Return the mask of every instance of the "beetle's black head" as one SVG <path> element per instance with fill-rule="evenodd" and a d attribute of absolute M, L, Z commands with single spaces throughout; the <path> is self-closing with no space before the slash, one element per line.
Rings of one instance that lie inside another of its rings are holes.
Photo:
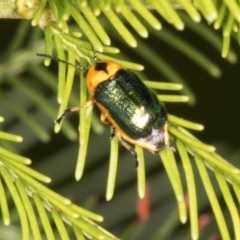
<path fill-rule="evenodd" d="M 107 62 L 97 62 L 95 65 L 95 66 L 94 70 L 98 72 L 99 71 L 104 71 L 107 75 L 108 73 L 107 66 L 108 66 Z M 84 74 L 85 79 L 88 73 L 89 69 L 87 69 L 84 73 Z"/>
<path fill-rule="evenodd" d="M 99 62 L 95 64 L 95 70 L 98 71 L 103 71 L 108 74 L 107 67 L 108 66 L 107 62 Z"/>

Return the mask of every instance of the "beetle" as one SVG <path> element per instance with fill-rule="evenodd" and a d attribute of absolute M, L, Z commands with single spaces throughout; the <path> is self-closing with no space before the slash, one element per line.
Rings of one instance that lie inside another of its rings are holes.
<path fill-rule="evenodd" d="M 89 98 L 83 106 L 67 108 L 59 118 L 54 121 L 59 124 L 68 112 L 73 112 L 91 105 L 95 103 L 101 112 L 100 120 L 105 124 L 110 124 L 112 127 L 111 139 L 116 137 L 122 145 L 134 155 L 136 162 L 136 168 L 138 165 L 138 157 L 133 145 L 137 145 L 148 150 L 153 153 L 157 153 L 167 146 L 170 146 L 169 141 L 169 137 L 167 129 L 167 113 L 163 105 L 152 91 L 148 89 L 135 73 L 115 62 L 107 60 L 99 61 L 97 59 L 95 51 L 94 56 L 95 63 L 88 68 L 87 69 L 81 66 L 75 65 L 74 66 L 80 69 L 85 70 L 84 75 L 86 82 L 89 95 Z M 38 54 L 38 55 L 52 58 L 54 60 L 64 62 L 73 66 L 73 64 L 46 54 Z"/>

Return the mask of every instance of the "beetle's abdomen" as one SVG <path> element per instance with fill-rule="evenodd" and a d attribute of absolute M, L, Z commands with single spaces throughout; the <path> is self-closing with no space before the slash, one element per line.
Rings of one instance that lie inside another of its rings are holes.
<path fill-rule="evenodd" d="M 113 76 L 108 80 L 102 82 L 96 87 L 94 95 L 95 101 L 105 107 L 108 111 L 111 117 L 117 124 L 121 129 L 124 132 L 133 139 L 139 139 L 149 137 L 152 133 L 153 129 L 161 129 L 166 122 L 166 112 L 163 106 L 159 102 L 155 95 L 151 92 L 148 89 L 135 74 L 127 70 L 121 69 Z"/>

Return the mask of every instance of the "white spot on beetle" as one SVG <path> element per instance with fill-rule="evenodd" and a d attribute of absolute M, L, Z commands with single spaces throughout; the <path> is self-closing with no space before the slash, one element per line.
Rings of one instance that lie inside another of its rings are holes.
<path fill-rule="evenodd" d="M 142 106 L 138 108 L 137 108 L 134 113 L 133 117 L 131 119 L 132 123 L 140 128 L 143 128 L 148 124 L 150 116 L 147 112 L 146 114 L 145 108 Z"/>

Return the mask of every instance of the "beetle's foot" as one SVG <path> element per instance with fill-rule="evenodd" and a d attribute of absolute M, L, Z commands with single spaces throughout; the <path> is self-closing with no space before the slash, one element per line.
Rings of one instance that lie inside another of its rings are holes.
<path fill-rule="evenodd" d="M 128 149 L 133 156 L 134 156 L 135 162 L 135 168 L 137 169 L 139 165 L 139 161 L 138 158 L 137 153 L 133 147 L 129 145 L 129 148 Z"/>
<path fill-rule="evenodd" d="M 114 139 L 116 135 L 116 131 L 114 127 L 112 127 L 112 132 L 110 136 L 110 140 Z"/>
<path fill-rule="evenodd" d="M 81 107 L 69 107 L 71 108 L 66 108 L 60 117 L 55 120 L 54 122 L 58 124 L 60 124 L 63 119 L 67 113 L 72 112 L 78 111 L 80 108 Z"/>
<path fill-rule="evenodd" d="M 170 144 L 168 143 L 169 144 L 162 145 L 160 149 L 157 151 L 151 153 L 155 153 L 153 154 L 157 153 L 161 152 L 163 149 L 167 148 L 169 148 L 174 152 L 176 152 L 176 148 Z"/>
<path fill-rule="evenodd" d="M 173 146 L 169 144 L 167 144 L 166 147 L 169 148 L 174 152 L 176 152 L 176 148 Z"/>
<path fill-rule="evenodd" d="M 56 124 L 60 124 L 60 123 L 68 112 L 70 112 L 69 108 L 65 109 L 61 116 L 54 121 Z"/>

